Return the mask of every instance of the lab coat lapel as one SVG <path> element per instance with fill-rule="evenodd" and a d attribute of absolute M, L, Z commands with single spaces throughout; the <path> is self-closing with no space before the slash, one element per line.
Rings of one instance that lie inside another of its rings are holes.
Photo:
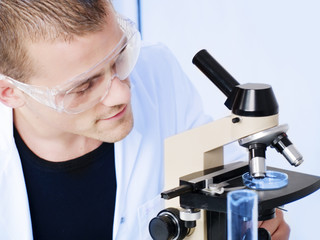
<path fill-rule="evenodd" d="M 13 133 L 12 110 L 4 106 L 0 106 L 1 119 L 0 122 L 0 130 L 1 134 L 0 139 L 0 190 L 1 188 L 0 197 L 0 239 L 32 239 L 32 231 L 30 214 L 29 210 L 27 194 L 23 174 L 20 158 L 14 142 Z"/>
<path fill-rule="evenodd" d="M 7 165 L 5 170 L 1 172 L 0 179 L 1 198 L 0 199 L 0 239 L 32 239 L 31 220 L 30 216 L 27 196 L 23 174 L 19 159 L 18 152 L 11 150 L 11 153 L 5 161 L 7 161 Z"/>
<path fill-rule="evenodd" d="M 113 239 L 116 239 L 117 234 L 124 214 L 128 205 L 127 200 L 127 190 L 129 186 L 130 180 L 134 170 L 136 160 L 138 156 L 142 138 L 141 134 L 134 127 L 130 134 L 123 140 L 119 142 L 115 143 L 115 161 L 117 181 L 117 189 L 115 209 L 114 223 L 113 232 Z"/>

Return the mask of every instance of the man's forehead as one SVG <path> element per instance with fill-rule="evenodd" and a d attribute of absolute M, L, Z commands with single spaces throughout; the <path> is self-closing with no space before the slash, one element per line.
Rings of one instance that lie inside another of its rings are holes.
<path fill-rule="evenodd" d="M 108 15 L 108 18 L 104 27 L 101 31 L 84 35 L 85 36 L 75 36 L 69 41 L 62 40 L 50 41 L 40 41 L 33 43 L 28 43 L 26 47 L 32 64 L 35 69 L 35 79 L 46 78 L 50 82 L 54 81 L 55 85 L 59 84 L 82 73 L 105 57 L 108 53 L 112 51 L 121 38 L 123 33 L 117 23 L 116 17 L 114 14 Z"/>

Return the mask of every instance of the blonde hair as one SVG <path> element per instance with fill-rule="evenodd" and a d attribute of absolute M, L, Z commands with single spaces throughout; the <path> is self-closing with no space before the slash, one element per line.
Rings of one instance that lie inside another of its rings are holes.
<path fill-rule="evenodd" d="M 71 40 L 75 36 L 82 36 L 91 32 L 96 32 L 102 29 L 108 10 L 111 5 L 108 0 L 0 0 L 0 73 L 21 81 L 26 81 L 32 74 L 33 70 L 31 62 L 26 53 L 25 42 L 29 41 L 33 42 L 42 41 L 53 41 L 57 39 L 62 39 L 67 41 Z"/>

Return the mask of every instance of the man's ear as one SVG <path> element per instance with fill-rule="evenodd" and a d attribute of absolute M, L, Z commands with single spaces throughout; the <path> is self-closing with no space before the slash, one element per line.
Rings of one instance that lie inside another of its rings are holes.
<path fill-rule="evenodd" d="M 11 107 L 12 108 L 17 108 L 23 106 L 25 103 L 23 96 L 20 91 L 11 84 L 8 82 L 4 80 L 0 80 L 0 102 L 1 102 L 7 106 Z"/>

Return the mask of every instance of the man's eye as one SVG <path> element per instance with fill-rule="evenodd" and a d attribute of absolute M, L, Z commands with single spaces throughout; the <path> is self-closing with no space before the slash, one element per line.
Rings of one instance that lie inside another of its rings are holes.
<path fill-rule="evenodd" d="M 78 94 L 82 94 L 86 92 L 90 87 L 91 89 L 92 83 L 92 81 L 88 81 L 90 82 L 87 82 L 83 84 L 82 84 L 74 89 L 72 92 Z"/>
<path fill-rule="evenodd" d="M 104 76 L 100 75 L 98 76 L 96 76 L 78 86 L 73 89 L 71 93 L 79 95 L 82 95 L 88 92 L 93 89 L 102 78 Z"/>

